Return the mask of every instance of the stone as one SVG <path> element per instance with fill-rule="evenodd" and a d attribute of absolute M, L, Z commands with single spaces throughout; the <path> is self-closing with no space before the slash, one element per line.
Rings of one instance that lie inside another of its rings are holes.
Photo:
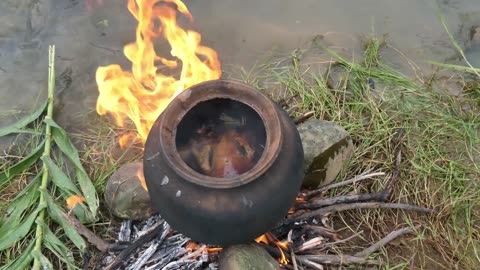
<path fill-rule="evenodd" d="M 219 269 L 222 270 L 276 270 L 280 269 L 279 265 L 275 259 L 263 248 L 255 244 L 242 244 L 228 247 L 223 250 L 220 255 L 219 262 Z"/>
<path fill-rule="evenodd" d="M 303 185 L 307 187 L 316 187 L 328 184 L 332 182 L 343 168 L 352 155 L 353 151 L 353 142 L 348 132 L 336 123 L 328 121 L 314 119 L 306 122 L 299 126 L 298 129 L 302 142 L 304 153 L 305 176 Z"/>
<path fill-rule="evenodd" d="M 142 220 L 151 216 L 156 213 L 150 200 L 149 194 L 146 188 L 145 182 L 140 180 L 137 174 L 140 170 L 143 176 L 143 165 L 141 162 L 127 163 L 121 167 L 111 176 L 106 185 L 105 198 L 106 204 L 112 214 L 117 217 L 130 220 Z"/>

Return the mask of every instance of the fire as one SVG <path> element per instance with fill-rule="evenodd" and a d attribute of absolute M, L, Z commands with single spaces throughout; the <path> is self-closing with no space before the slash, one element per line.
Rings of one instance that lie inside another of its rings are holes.
<path fill-rule="evenodd" d="M 84 197 L 76 195 L 72 195 L 66 199 L 66 205 L 68 209 L 73 209 L 76 205 L 80 203 L 85 202 L 85 201 Z"/>
<path fill-rule="evenodd" d="M 212 49 L 201 45 L 201 34 L 192 30 L 185 30 L 177 24 L 177 11 L 182 15 L 193 21 L 193 17 L 185 5 L 181 0 L 128 0 L 128 6 L 129 10 L 138 22 L 136 33 L 136 41 L 124 47 L 124 54 L 132 64 L 131 72 L 124 70 L 117 64 L 97 68 L 96 79 L 99 91 L 99 96 L 97 102 L 97 112 L 101 115 L 109 114 L 113 116 L 117 125 L 123 127 L 126 119 L 130 119 L 136 127 L 137 137 L 144 143 L 151 127 L 157 118 L 173 98 L 186 88 L 204 81 L 221 78 L 220 64 L 216 52 Z M 160 57 L 155 53 L 154 39 L 163 38 L 169 43 L 171 58 Z M 169 75 L 180 70 L 179 78 Z M 168 73 L 160 74 L 160 70 L 169 69 Z M 123 143 L 131 139 L 122 137 Z"/>
<path fill-rule="evenodd" d="M 280 250 L 281 254 L 281 258 L 279 259 L 279 263 L 282 264 L 288 264 L 288 260 L 284 252 L 285 251 L 287 251 L 289 246 L 288 241 L 280 241 L 274 237 L 271 233 L 268 232 L 258 237 L 254 240 L 258 243 L 263 243 L 267 245 L 271 244 L 272 243 Z"/>
<path fill-rule="evenodd" d="M 144 190 L 148 192 L 148 187 L 147 189 L 146 181 L 144 177 L 143 170 L 141 169 L 140 168 L 137 172 L 137 177 L 140 182 L 140 183 Z"/>
<path fill-rule="evenodd" d="M 205 249 L 208 253 L 216 253 L 221 251 L 224 249 L 217 247 L 202 247 L 196 243 L 192 241 L 191 241 L 186 245 L 186 249 L 193 251 L 197 250 L 201 248 Z"/>

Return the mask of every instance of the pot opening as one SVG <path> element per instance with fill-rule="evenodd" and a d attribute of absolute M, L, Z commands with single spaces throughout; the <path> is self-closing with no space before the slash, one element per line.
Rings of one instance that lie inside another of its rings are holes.
<path fill-rule="evenodd" d="M 203 175 L 219 178 L 231 178 L 245 173 L 253 168 L 263 154 L 266 141 L 266 130 L 261 117 L 249 106 L 241 102 L 226 98 L 216 98 L 201 102 L 188 111 L 178 125 L 175 139 L 177 151 L 182 159 L 190 168 Z"/>

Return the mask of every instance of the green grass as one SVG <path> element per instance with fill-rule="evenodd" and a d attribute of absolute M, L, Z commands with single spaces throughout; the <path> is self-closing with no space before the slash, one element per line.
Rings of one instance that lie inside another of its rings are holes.
<path fill-rule="evenodd" d="M 352 177 L 368 170 L 381 171 L 391 174 L 394 168 L 394 149 L 390 141 L 398 128 L 404 128 L 406 132 L 402 153 L 401 176 L 395 188 L 394 200 L 437 209 L 440 214 L 428 217 L 396 211 L 374 210 L 351 211 L 337 216 L 335 227 L 356 232 L 363 230 L 363 245 L 378 240 L 401 224 L 425 224 L 415 237 L 408 237 L 400 247 L 387 247 L 382 250 L 382 256 L 386 262 L 385 269 L 408 269 L 412 260 L 421 269 L 473 269 L 480 264 L 480 131 L 479 82 L 474 80 L 462 81 L 466 86 L 463 95 L 456 97 L 446 95 L 444 89 L 434 89 L 431 82 L 422 84 L 404 76 L 382 62 L 381 54 L 385 41 L 373 37 L 366 42 L 364 56 L 357 61 L 344 58 L 335 52 L 324 48 L 324 52 L 332 57 L 333 63 L 325 66 L 325 73 L 320 74 L 309 71 L 309 67 L 302 64 L 300 51 L 295 52 L 289 57 L 283 57 L 258 64 L 251 70 L 231 75 L 268 92 L 273 87 L 283 89 L 283 96 L 299 95 L 295 103 L 290 105 L 299 107 L 298 113 L 315 110 L 315 118 L 338 122 L 351 134 L 355 147 L 355 152 L 345 171 L 339 176 L 338 180 Z M 329 195 L 375 191 L 381 190 L 389 179 L 389 175 L 376 181 L 365 181 L 360 185 L 332 191 Z M 469 105 L 469 110 L 464 109 L 464 105 Z M 274 99 L 282 98 L 275 94 Z"/>

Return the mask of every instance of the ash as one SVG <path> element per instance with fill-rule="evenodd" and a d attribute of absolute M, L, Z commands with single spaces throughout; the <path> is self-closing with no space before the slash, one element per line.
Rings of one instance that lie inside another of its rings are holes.
<path fill-rule="evenodd" d="M 171 229 L 170 225 L 159 215 L 155 215 L 144 221 L 135 221 L 127 220 L 122 222 L 117 239 L 118 243 L 142 241 L 142 236 L 153 233 L 153 237 L 141 245 L 135 250 L 111 252 L 103 259 L 101 269 L 152 270 L 156 269 L 163 270 L 179 269 L 192 270 L 218 270 L 218 252 L 209 253 L 207 246 L 198 245 L 189 238 Z M 123 262 L 114 266 L 115 261 L 122 257 L 125 258 Z"/>

